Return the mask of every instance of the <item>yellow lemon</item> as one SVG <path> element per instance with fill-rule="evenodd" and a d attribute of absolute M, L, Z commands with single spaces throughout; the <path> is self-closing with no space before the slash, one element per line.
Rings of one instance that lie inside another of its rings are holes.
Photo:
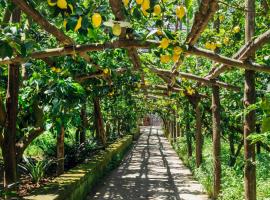
<path fill-rule="evenodd" d="M 136 0 L 136 2 L 139 6 L 140 5 L 143 3 L 143 0 Z"/>
<path fill-rule="evenodd" d="M 220 15 L 219 18 L 219 19 L 221 22 L 224 21 L 225 17 L 224 15 Z"/>
<path fill-rule="evenodd" d="M 55 71 L 56 73 L 60 73 L 61 71 L 61 69 L 60 68 L 56 68 Z"/>
<path fill-rule="evenodd" d="M 179 55 L 183 52 L 183 49 L 181 47 L 177 46 L 176 47 L 175 46 L 173 50 L 174 54 Z"/>
<path fill-rule="evenodd" d="M 52 67 L 51 70 L 54 71 L 56 70 L 56 67 Z"/>
<path fill-rule="evenodd" d="M 58 3 L 57 2 L 56 0 L 52 1 L 53 0 L 49 0 L 47 1 L 49 6 L 54 6 Z"/>
<path fill-rule="evenodd" d="M 65 18 L 63 22 L 63 27 L 66 28 L 67 22 L 67 20 Z"/>
<path fill-rule="evenodd" d="M 121 28 L 120 24 L 117 24 L 117 23 L 113 25 L 112 30 L 113 34 L 116 36 L 120 36 L 122 31 Z"/>
<path fill-rule="evenodd" d="M 160 15 L 161 11 L 161 6 L 158 4 L 154 6 L 154 14 L 156 15 Z"/>
<path fill-rule="evenodd" d="M 102 18 L 100 14 L 98 13 L 94 13 L 92 17 L 92 23 L 94 27 L 94 28 L 98 28 L 101 24 L 102 22 Z"/>
<path fill-rule="evenodd" d="M 163 35 L 163 33 L 161 29 L 158 29 L 156 33 L 158 33 L 156 34 L 160 36 Z"/>
<path fill-rule="evenodd" d="M 127 7 L 129 3 L 129 0 L 122 0 L 123 3 L 125 7 Z"/>
<path fill-rule="evenodd" d="M 217 46 L 216 43 L 212 42 L 211 41 L 210 48 L 213 52 L 215 50 Z"/>
<path fill-rule="evenodd" d="M 191 95 L 195 93 L 195 91 L 191 88 L 189 87 L 186 89 L 188 94 Z"/>
<path fill-rule="evenodd" d="M 206 50 L 207 49 L 211 49 L 211 43 L 210 42 L 206 42 L 205 45 Z"/>
<path fill-rule="evenodd" d="M 233 28 L 233 32 L 236 33 L 240 32 L 240 26 L 236 26 Z"/>
<path fill-rule="evenodd" d="M 57 6 L 61 9 L 67 9 L 67 5 L 68 5 L 66 0 L 57 0 Z"/>
<path fill-rule="evenodd" d="M 108 70 L 107 68 L 103 70 L 103 73 L 106 74 L 104 75 L 109 74 L 109 68 Z"/>
<path fill-rule="evenodd" d="M 161 63 L 168 63 L 170 60 L 170 55 L 161 55 L 160 57 Z"/>
<path fill-rule="evenodd" d="M 164 49 L 166 49 L 169 45 L 170 42 L 169 41 L 167 38 L 162 38 L 161 42 L 160 43 L 160 47 Z"/>
<path fill-rule="evenodd" d="M 75 33 L 76 32 L 81 28 L 82 22 L 82 17 L 80 16 L 74 29 Z"/>
<path fill-rule="evenodd" d="M 146 10 L 150 8 L 150 0 L 144 0 L 142 4 L 142 9 L 146 11 Z"/>
<path fill-rule="evenodd" d="M 186 8 L 182 5 L 181 6 L 177 6 L 176 9 L 176 14 L 177 16 L 180 20 L 185 16 L 186 12 Z"/>
<path fill-rule="evenodd" d="M 173 54 L 173 62 L 176 63 L 177 63 L 179 59 L 179 55 L 175 54 Z"/>
<path fill-rule="evenodd" d="M 230 38 L 226 37 L 223 39 L 223 43 L 226 45 L 230 44 L 229 43 L 229 39 Z"/>

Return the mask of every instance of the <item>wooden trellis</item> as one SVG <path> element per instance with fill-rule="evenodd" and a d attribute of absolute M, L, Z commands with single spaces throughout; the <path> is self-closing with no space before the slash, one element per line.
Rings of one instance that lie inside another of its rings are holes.
<path fill-rule="evenodd" d="M 254 88 L 254 82 L 248 82 L 255 76 L 249 71 L 256 71 L 270 73 L 270 66 L 264 66 L 253 62 L 252 58 L 256 50 L 260 49 L 265 44 L 270 42 L 270 29 L 256 38 L 252 39 L 254 32 L 254 26 L 253 22 L 255 17 L 254 0 L 246 0 L 248 10 L 254 10 L 254 12 L 246 12 L 246 26 L 251 32 L 246 29 L 246 44 L 236 53 L 230 58 L 195 46 L 201 34 L 204 30 L 215 13 L 218 9 L 218 1 L 214 0 L 202 0 L 199 9 L 195 15 L 194 22 L 185 43 L 189 47 L 183 51 L 184 53 L 209 59 L 222 65 L 215 65 L 206 77 L 200 77 L 192 74 L 181 72 L 176 70 L 181 63 L 177 63 L 171 70 L 158 69 L 152 66 L 147 66 L 151 71 L 164 80 L 167 85 L 145 86 L 141 87 L 146 90 L 159 89 L 157 90 L 178 92 L 181 90 L 178 83 L 173 84 L 172 79 L 178 76 L 198 82 L 211 87 L 213 91 L 212 102 L 213 106 L 213 127 L 214 155 L 215 163 L 214 168 L 215 172 L 214 189 L 214 195 L 217 196 L 220 190 L 220 162 L 219 158 L 220 144 L 220 108 L 219 88 L 225 88 L 237 92 L 241 91 L 241 88 L 216 80 L 220 74 L 234 67 L 246 70 L 246 83 L 245 94 L 246 106 L 253 102 L 251 92 L 255 93 Z M 132 34 L 129 40 L 126 39 L 126 31 L 123 29 L 118 41 L 101 44 L 90 44 L 76 45 L 73 40 L 63 32 L 49 22 L 36 10 L 32 7 L 24 0 L 11 0 L 14 4 L 37 23 L 43 29 L 54 36 L 64 47 L 61 47 L 49 49 L 32 53 L 27 58 L 19 56 L 0 60 L 0 65 L 8 65 L 12 66 L 26 62 L 30 59 L 41 59 L 46 60 L 51 57 L 71 55 L 77 54 L 99 71 L 92 74 L 87 74 L 79 77 L 75 77 L 76 81 L 81 82 L 90 78 L 103 77 L 101 66 L 96 65 L 87 53 L 93 51 L 102 51 L 106 49 L 124 48 L 127 49 L 128 55 L 133 65 L 135 70 L 140 72 L 142 81 L 144 84 L 144 72 L 143 74 L 140 58 L 137 51 L 140 48 L 145 49 L 159 46 L 159 42 L 155 41 L 141 41 L 133 39 Z M 204 95 L 196 93 L 195 95 L 187 96 L 194 105 L 196 113 L 197 141 L 200 141 L 201 136 L 201 124 L 199 102 Z M 248 176 L 246 183 L 246 199 L 253 200 L 256 193 L 254 187 L 254 176 L 254 168 L 251 167 L 251 173 L 246 172 Z M 109 0 L 110 5 L 115 16 L 116 20 L 125 21 L 126 19 L 122 9 L 122 0 Z M 246 151 L 251 151 L 252 145 L 245 141 L 245 147 Z M 154 97 L 158 96 L 162 96 L 166 93 L 154 92 Z M 253 113 L 247 117 L 246 121 L 250 120 L 254 121 Z M 200 154 L 201 146 L 196 146 L 196 153 Z M 119 69 L 115 73 L 125 73 L 125 69 Z M 197 167 L 201 162 L 201 158 L 198 154 Z M 247 137 L 251 130 L 246 130 Z M 247 152 L 246 159 L 251 158 Z M 246 122 L 245 126 L 249 127 L 249 122 Z"/>

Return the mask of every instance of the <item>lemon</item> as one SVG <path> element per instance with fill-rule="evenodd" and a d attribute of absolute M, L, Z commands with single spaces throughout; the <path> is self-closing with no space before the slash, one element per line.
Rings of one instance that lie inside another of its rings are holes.
<path fill-rule="evenodd" d="M 223 43 L 226 45 L 230 44 L 229 43 L 229 39 L 230 38 L 226 37 L 223 39 Z"/>
<path fill-rule="evenodd" d="M 63 22 L 63 27 L 66 28 L 67 22 L 67 20 L 65 18 Z"/>
<path fill-rule="evenodd" d="M 179 59 L 179 55 L 175 54 L 173 54 L 173 62 L 176 63 L 177 63 Z"/>
<path fill-rule="evenodd" d="M 185 16 L 186 12 L 186 8 L 182 5 L 181 6 L 177 6 L 176 9 L 176 14 L 177 16 L 180 20 Z"/>
<path fill-rule="evenodd" d="M 103 72 L 105 75 L 109 74 L 109 68 L 108 70 L 107 68 L 103 70 Z"/>
<path fill-rule="evenodd" d="M 146 11 L 147 10 L 150 8 L 150 0 L 144 0 L 142 4 L 142 9 Z"/>
<path fill-rule="evenodd" d="M 129 0 L 122 0 L 123 3 L 125 7 L 127 7 L 129 3 Z"/>
<path fill-rule="evenodd" d="M 136 2 L 139 6 L 140 5 L 143 3 L 143 0 L 136 0 Z"/>
<path fill-rule="evenodd" d="M 160 47 L 164 49 L 166 49 L 169 45 L 169 40 L 166 38 L 162 38 L 161 42 L 160 43 Z"/>
<path fill-rule="evenodd" d="M 219 19 L 221 22 L 224 21 L 225 17 L 224 15 L 220 15 L 219 18 Z"/>
<path fill-rule="evenodd" d="M 175 46 L 173 50 L 174 54 L 179 55 L 183 52 L 183 49 L 181 47 L 177 46 L 176 47 Z"/>
<path fill-rule="evenodd" d="M 55 71 L 56 73 L 60 73 L 61 71 L 61 69 L 60 68 L 56 68 Z"/>
<path fill-rule="evenodd" d="M 52 67 L 51 70 L 54 71 L 56 70 L 56 67 Z"/>
<path fill-rule="evenodd" d="M 233 29 L 233 32 L 236 33 L 240 32 L 240 27 L 239 26 L 235 26 Z"/>
<path fill-rule="evenodd" d="M 217 46 L 216 43 L 212 42 L 211 41 L 210 48 L 213 52 L 215 50 Z"/>
<path fill-rule="evenodd" d="M 113 25 L 112 30 L 113 34 L 116 36 L 120 36 L 122 31 L 121 28 L 120 24 L 117 24 L 117 23 Z"/>
<path fill-rule="evenodd" d="M 67 9 L 67 5 L 68 5 L 66 0 L 57 0 L 57 6 L 61 9 Z"/>
<path fill-rule="evenodd" d="M 158 33 L 156 34 L 160 36 L 163 35 L 163 33 L 161 29 L 158 29 L 156 33 Z"/>
<path fill-rule="evenodd" d="M 98 13 L 94 13 L 92 17 L 92 23 L 94 27 L 94 28 L 98 28 L 101 24 L 102 22 L 102 18 L 100 14 Z"/>
<path fill-rule="evenodd" d="M 191 95 L 192 95 L 196 92 L 191 88 L 189 87 L 186 89 L 188 94 Z"/>
<path fill-rule="evenodd" d="M 170 55 L 161 55 L 160 57 L 161 63 L 168 63 L 169 62 L 171 58 L 170 59 Z"/>
<path fill-rule="evenodd" d="M 80 16 L 74 29 L 75 33 L 76 32 L 81 28 L 82 22 L 82 17 Z"/>
<path fill-rule="evenodd" d="M 56 0 L 52 1 L 53 0 L 49 0 L 47 1 L 49 6 L 54 6 L 58 3 L 57 2 Z"/>
<path fill-rule="evenodd" d="M 206 50 L 207 49 L 211 49 L 211 43 L 210 42 L 206 42 L 205 45 Z"/>
<path fill-rule="evenodd" d="M 154 14 L 156 15 L 160 15 L 161 11 L 161 6 L 158 4 L 154 6 Z"/>

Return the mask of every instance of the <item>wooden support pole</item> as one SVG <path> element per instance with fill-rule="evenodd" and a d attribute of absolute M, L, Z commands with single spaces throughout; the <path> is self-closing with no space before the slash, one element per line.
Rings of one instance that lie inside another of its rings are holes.
<path fill-rule="evenodd" d="M 244 155 L 245 161 L 244 174 L 245 196 L 245 200 L 256 200 L 256 176 L 255 155 L 255 144 L 252 144 L 250 140 L 248 140 L 248 136 L 255 131 L 255 110 L 245 114 L 244 119 Z M 245 79 L 244 102 L 244 108 L 247 109 L 251 105 L 256 103 L 255 79 L 255 71 L 245 70 Z M 255 0 L 245 0 L 246 7 L 247 13 L 246 11 L 245 24 L 245 39 L 246 43 L 252 40 L 255 30 Z M 254 52 L 249 58 L 250 60 L 254 59 Z"/>
<path fill-rule="evenodd" d="M 65 129 L 63 125 L 62 125 L 59 132 L 57 136 L 57 175 L 60 175 L 64 173 L 64 137 Z"/>
<path fill-rule="evenodd" d="M 212 119 L 213 139 L 213 160 L 214 176 L 213 195 L 213 199 L 217 199 L 221 189 L 221 165 L 220 154 L 221 150 L 220 133 L 220 98 L 219 87 L 213 85 L 212 90 Z"/>
<path fill-rule="evenodd" d="M 19 64 L 10 64 L 8 67 L 8 80 L 7 84 L 6 103 L 6 118 L 4 131 L 3 146 L 2 150 L 4 165 L 4 187 L 8 187 L 11 184 L 15 183 L 17 180 L 17 173 L 16 150 L 16 127 L 18 107 L 18 103 L 19 81 Z M 11 21 L 14 23 L 20 22 L 20 17 L 21 13 L 20 9 L 16 8 L 12 11 Z"/>
<path fill-rule="evenodd" d="M 103 146 L 106 146 L 107 141 L 106 132 L 105 132 L 103 119 L 100 104 L 100 99 L 98 97 L 94 97 L 93 101 L 94 105 L 94 111 L 95 121 L 95 125 L 97 137 L 100 142 Z M 120 125 L 118 121 L 118 134 L 120 134 Z"/>
<path fill-rule="evenodd" d="M 200 103 L 198 102 L 195 107 L 196 119 L 196 165 L 197 169 L 202 163 L 202 145 L 203 141 L 202 130 L 202 123 L 201 114 Z"/>

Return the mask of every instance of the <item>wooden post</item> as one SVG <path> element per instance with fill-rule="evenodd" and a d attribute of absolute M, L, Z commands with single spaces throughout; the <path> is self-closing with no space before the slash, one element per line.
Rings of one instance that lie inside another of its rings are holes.
<path fill-rule="evenodd" d="M 244 151 L 245 165 L 244 170 L 245 200 L 256 200 L 256 167 L 254 163 L 255 161 L 255 145 L 250 143 L 252 142 L 246 138 L 255 131 L 255 111 L 251 111 L 244 116 Z M 254 35 L 255 29 L 255 0 L 245 0 L 246 7 L 247 13 L 246 11 L 245 32 L 245 42 L 247 43 L 251 40 Z M 255 85 L 255 72 L 247 70 L 245 72 L 245 79 L 244 102 L 244 107 L 245 109 L 256 102 Z M 253 53 L 248 59 L 254 59 L 254 53 Z"/>
<path fill-rule="evenodd" d="M 200 167 L 200 166 L 202 162 L 202 138 L 203 140 L 202 133 L 202 126 L 201 115 L 201 111 L 199 103 L 199 101 L 198 101 L 195 106 L 196 118 L 196 166 L 197 168 Z"/>
<path fill-rule="evenodd" d="M 8 78 L 6 98 L 6 118 L 4 134 L 3 145 L 2 154 L 3 152 L 4 170 L 4 187 L 8 187 L 8 185 L 15 183 L 17 179 L 17 174 L 16 151 L 16 127 L 18 104 L 19 77 L 19 64 L 10 64 L 8 67 Z M 17 8 L 15 8 L 12 14 L 12 22 L 16 23 L 20 21 L 20 17 L 21 11 Z"/>
<path fill-rule="evenodd" d="M 64 133 L 65 129 L 64 131 L 64 126 L 61 126 L 60 131 L 57 136 L 57 175 L 60 175 L 64 173 Z"/>
<path fill-rule="evenodd" d="M 220 153 L 221 149 L 220 136 L 220 100 L 219 87 L 217 86 L 213 86 L 212 89 L 213 90 L 212 95 L 212 120 L 213 126 L 212 124 L 213 132 L 213 151 L 214 177 L 213 196 L 214 199 L 217 199 L 220 192 L 221 186 L 221 168 Z"/>
<path fill-rule="evenodd" d="M 96 132 L 98 140 L 100 141 L 103 146 L 107 146 L 106 145 L 107 140 L 104 128 L 104 126 L 102 114 L 100 106 L 100 101 L 98 97 L 95 97 L 93 100 L 94 104 L 94 108 L 95 124 Z M 119 122 L 118 123 L 118 128 L 119 130 L 120 129 Z"/>
<path fill-rule="evenodd" d="M 186 116 L 185 114 L 186 121 L 185 126 L 186 124 L 185 131 L 187 146 L 188 156 L 189 158 L 192 157 L 192 136 L 189 134 L 191 134 L 190 127 L 189 111 L 189 105 L 187 105 Z"/>

